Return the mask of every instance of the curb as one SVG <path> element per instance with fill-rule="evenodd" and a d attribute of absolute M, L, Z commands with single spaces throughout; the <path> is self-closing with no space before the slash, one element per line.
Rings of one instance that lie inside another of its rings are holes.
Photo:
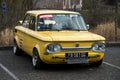
<path fill-rule="evenodd" d="M 13 46 L 2 46 L 1 48 L 0 46 L 0 50 L 9 50 L 13 48 Z"/>
<path fill-rule="evenodd" d="M 120 42 L 106 42 L 106 47 L 120 47 Z"/>

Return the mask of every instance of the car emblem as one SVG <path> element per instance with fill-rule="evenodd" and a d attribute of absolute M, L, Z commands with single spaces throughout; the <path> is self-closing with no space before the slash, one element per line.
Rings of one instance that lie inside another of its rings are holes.
<path fill-rule="evenodd" d="M 76 42 L 75 47 L 79 47 L 79 43 L 77 43 Z"/>

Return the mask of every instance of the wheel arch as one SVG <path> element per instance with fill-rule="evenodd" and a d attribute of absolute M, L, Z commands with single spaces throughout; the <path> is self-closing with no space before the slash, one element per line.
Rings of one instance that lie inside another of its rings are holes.
<path fill-rule="evenodd" d="M 33 49 L 33 53 L 35 49 L 37 49 L 39 57 L 42 58 L 39 56 L 41 56 L 40 52 L 40 48 L 39 45 L 35 45 Z M 32 55 L 33 55 L 33 54 L 32 53 Z"/>
<path fill-rule="evenodd" d="M 44 62 L 44 58 L 42 56 L 44 55 L 42 55 L 40 50 L 40 46 L 38 44 L 34 46 L 36 47 L 33 48 L 33 53 L 35 49 L 37 49 L 39 57 L 42 61 L 43 62 Z M 32 53 L 32 55 L 33 55 L 33 54 Z"/>

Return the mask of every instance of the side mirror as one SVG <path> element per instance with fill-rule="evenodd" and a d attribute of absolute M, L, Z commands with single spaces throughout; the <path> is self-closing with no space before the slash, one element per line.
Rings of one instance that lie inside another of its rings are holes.
<path fill-rule="evenodd" d="M 23 22 L 21 19 L 18 23 L 20 25 L 22 25 L 22 21 Z"/>
<path fill-rule="evenodd" d="M 27 20 L 23 22 L 22 25 L 24 27 L 29 27 L 29 22 Z"/>
<path fill-rule="evenodd" d="M 90 27 L 88 23 L 86 26 L 89 31 Z"/>

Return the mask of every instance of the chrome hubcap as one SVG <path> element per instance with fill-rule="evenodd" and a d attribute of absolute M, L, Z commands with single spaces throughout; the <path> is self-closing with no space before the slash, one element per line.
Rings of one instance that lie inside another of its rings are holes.
<path fill-rule="evenodd" d="M 14 55 L 16 53 L 17 47 L 18 46 L 14 45 L 13 49 Z"/>
<path fill-rule="evenodd" d="M 33 55 L 32 62 L 33 62 L 33 66 L 36 66 L 37 62 L 37 56 L 35 55 Z"/>

